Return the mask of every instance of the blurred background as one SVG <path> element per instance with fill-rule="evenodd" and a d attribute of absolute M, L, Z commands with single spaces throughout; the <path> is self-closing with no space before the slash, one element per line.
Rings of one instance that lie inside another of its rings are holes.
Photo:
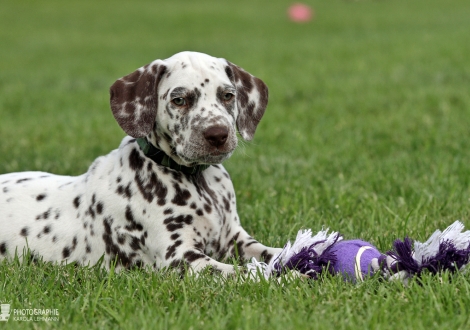
<path fill-rule="evenodd" d="M 124 134 L 115 122 L 109 109 L 109 86 L 117 79 L 158 58 L 163 59 L 183 50 L 193 50 L 228 59 L 265 81 L 270 88 L 269 106 L 252 143 L 243 143 L 238 152 L 226 163 L 236 187 L 241 217 L 248 229 L 275 242 L 281 233 L 280 243 L 301 227 L 316 227 L 331 223 L 347 234 L 380 240 L 373 228 L 384 226 L 381 234 L 393 233 L 393 238 L 403 232 L 413 237 L 413 229 L 406 229 L 409 221 L 426 225 L 433 230 L 458 218 L 469 220 L 470 146 L 469 132 L 470 96 L 470 2 L 466 0 L 382 0 L 378 1 L 314 0 L 303 2 L 311 9 L 309 21 L 297 22 L 287 15 L 293 2 L 279 0 L 199 1 L 180 0 L 164 1 L 19 0 L 1 2 L 0 18 L 0 173 L 29 170 L 39 170 L 71 175 L 83 174 L 94 158 L 116 148 Z M 422 236 L 430 233 L 417 230 Z"/>

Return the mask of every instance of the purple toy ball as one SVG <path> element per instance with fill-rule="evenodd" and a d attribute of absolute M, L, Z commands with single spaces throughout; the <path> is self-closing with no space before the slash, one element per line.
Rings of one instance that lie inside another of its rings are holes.
<path fill-rule="evenodd" d="M 363 280 L 365 276 L 371 276 L 373 273 L 371 265 L 373 259 L 381 257 L 382 255 L 377 249 L 376 247 L 369 243 L 358 239 L 354 240 L 339 241 L 331 247 L 330 253 L 335 255 L 336 262 L 332 263 L 332 267 L 334 272 L 343 274 L 344 279 L 355 282 Z"/>

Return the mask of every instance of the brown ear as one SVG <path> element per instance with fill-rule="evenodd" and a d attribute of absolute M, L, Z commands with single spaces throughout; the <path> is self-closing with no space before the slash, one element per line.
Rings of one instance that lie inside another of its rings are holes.
<path fill-rule="evenodd" d="M 264 114 L 268 101 L 268 88 L 263 81 L 255 77 L 236 65 L 227 61 L 228 65 L 225 69 L 226 74 L 235 86 L 237 90 L 237 102 L 239 113 L 236 122 L 238 130 L 243 138 L 246 140 L 252 140 L 258 124 Z"/>
<path fill-rule="evenodd" d="M 137 138 L 146 136 L 151 132 L 156 118 L 158 99 L 157 89 L 166 68 L 162 61 L 158 60 L 148 65 L 142 67 L 130 74 L 117 80 L 110 88 L 110 103 L 112 112 L 116 120 L 122 129 L 130 136 Z"/>

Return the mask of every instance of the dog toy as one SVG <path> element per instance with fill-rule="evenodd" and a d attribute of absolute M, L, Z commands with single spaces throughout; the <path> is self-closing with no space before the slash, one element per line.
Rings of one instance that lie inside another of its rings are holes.
<path fill-rule="evenodd" d="M 319 231 L 315 236 L 310 229 L 299 231 L 293 244 L 288 242 L 280 253 L 272 258 L 268 264 L 252 259 L 247 266 L 249 274 L 254 275 L 261 274 L 266 279 L 273 276 L 279 276 L 285 272 L 293 270 L 316 280 L 324 271 L 333 274 L 341 274 L 345 280 L 354 282 L 361 281 L 377 273 L 387 279 L 399 279 L 407 283 L 409 279 L 415 276 L 419 277 L 424 271 L 436 274 L 443 271 L 455 272 L 463 269 L 470 261 L 470 231 L 463 232 L 464 226 L 460 221 L 456 221 L 443 231 L 436 230 L 426 242 L 414 241 L 407 237 L 402 241 L 397 239 L 393 244 L 393 249 L 383 254 L 373 245 L 365 241 L 357 239 L 351 240 L 346 240 L 337 232 L 328 233 L 328 229 Z"/>

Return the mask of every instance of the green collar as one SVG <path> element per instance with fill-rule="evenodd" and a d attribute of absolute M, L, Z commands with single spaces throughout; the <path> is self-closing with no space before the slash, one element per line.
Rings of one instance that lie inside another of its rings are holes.
<path fill-rule="evenodd" d="M 141 149 L 146 156 L 151 159 L 158 164 L 189 175 L 193 175 L 201 172 L 208 168 L 211 165 L 203 164 L 197 165 L 192 167 L 184 166 L 177 163 L 166 154 L 166 153 L 159 149 L 149 142 L 148 142 L 146 138 L 137 138 L 136 140 Z"/>

